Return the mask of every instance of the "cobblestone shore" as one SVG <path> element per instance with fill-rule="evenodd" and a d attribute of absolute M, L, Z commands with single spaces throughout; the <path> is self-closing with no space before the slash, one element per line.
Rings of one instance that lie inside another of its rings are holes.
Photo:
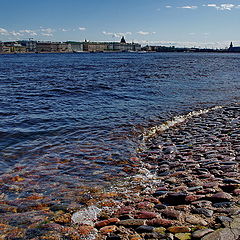
<path fill-rule="evenodd" d="M 239 172 L 240 152 L 240 105 L 233 105 L 216 109 L 188 119 L 171 127 L 151 138 L 145 143 L 145 148 L 140 152 L 138 157 L 131 158 L 131 164 L 125 167 L 124 171 L 130 174 L 124 181 L 114 183 L 108 190 L 101 188 L 94 188 L 82 189 L 81 197 L 70 196 L 79 204 L 60 205 L 56 204 L 46 205 L 36 196 L 29 200 L 37 201 L 43 205 L 36 210 L 41 211 L 42 218 L 29 223 L 27 229 L 19 227 L 14 227 L 13 220 L 9 215 L 7 210 L 3 211 L 4 200 L 2 200 L 0 211 L 4 212 L 3 217 L 0 221 L 0 239 L 30 239 L 34 240 L 43 239 L 128 240 L 156 239 L 183 240 L 191 239 L 214 240 L 240 240 L 240 176 Z M 16 205 L 15 222 L 20 211 Z"/>

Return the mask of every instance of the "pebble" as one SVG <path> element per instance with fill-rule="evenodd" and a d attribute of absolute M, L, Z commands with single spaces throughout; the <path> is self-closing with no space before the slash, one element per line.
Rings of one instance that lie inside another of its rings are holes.
<path fill-rule="evenodd" d="M 191 228 L 183 226 L 175 226 L 167 228 L 168 231 L 172 233 L 187 233 L 191 232 Z"/>
<path fill-rule="evenodd" d="M 199 217 L 193 216 L 194 215 L 190 215 L 185 218 L 186 222 L 196 225 L 200 225 L 199 224 L 203 226 L 207 226 L 208 224 L 205 220 Z"/>
<path fill-rule="evenodd" d="M 168 209 L 161 211 L 161 212 L 163 216 L 168 218 L 173 219 L 179 220 L 179 219 L 181 215 L 182 214 L 178 211 L 174 210 L 169 210 Z"/>
<path fill-rule="evenodd" d="M 118 222 L 117 221 L 117 225 L 119 225 L 127 227 L 136 227 L 141 226 L 145 224 L 146 220 L 140 219 L 129 219 L 125 220 L 122 220 Z"/>
<path fill-rule="evenodd" d="M 194 208 L 192 212 L 194 213 L 201 214 L 207 217 L 212 217 L 214 212 L 211 210 L 204 208 Z"/>
<path fill-rule="evenodd" d="M 153 226 L 158 226 L 156 227 L 160 226 L 167 227 L 171 226 L 175 224 L 175 221 L 158 218 L 156 218 L 151 220 L 150 220 L 146 222 L 148 224 L 146 225 Z"/>
<path fill-rule="evenodd" d="M 105 220 L 95 223 L 95 227 L 98 228 L 99 228 L 112 224 L 116 223 L 120 221 L 118 218 L 112 218 Z"/>
<path fill-rule="evenodd" d="M 191 234 L 189 233 L 176 233 L 175 236 L 176 239 L 181 240 L 187 240 L 191 239 Z"/>
<path fill-rule="evenodd" d="M 192 237 L 196 239 L 200 239 L 201 238 L 207 234 L 212 232 L 215 230 L 209 229 L 201 229 L 196 231 L 195 230 L 192 234 Z"/>
<path fill-rule="evenodd" d="M 108 234 L 114 232 L 118 229 L 117 228 L 114 224 L 113 226 L 106 226 L 102 228 L 100 228 L 100 233 L 105 234 L 103 235 Z"/>
<path fill-rule="evenodd" d="M 141 226 L 136 228 L 136 231 L 139 233 L 153 232 L 154 228 L 155 227 L 144 225 Z"/>
<path fill-rule="evenodd" d="M 229 201 L 230 201 L 231 198 L 232 200 L 232 196 L 228 193 L 223 192 L 219 192 L 211 196 L 211 199 L 216 202 Z"/>
<path fill-rule="evenodd" d="M 139 211 L 141 212 L 137 212 L 136 217 L 136 218 L 145 219 L 152 219 L 157 217 L 159 215 L 157 213 L 153 212 L 143 211 Z"/>

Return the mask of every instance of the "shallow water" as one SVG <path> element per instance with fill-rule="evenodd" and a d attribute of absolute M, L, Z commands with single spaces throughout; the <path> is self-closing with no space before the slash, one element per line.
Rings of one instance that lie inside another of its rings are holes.
<path fill-rule="evenodd" d="M 69 186 L 73 188 L 83 184 L 105 183 L 113 178 L 126 175 L 122 168 L 131 162 L 130 158 L 136 156 L 136 149 L 141 140 L 141 134 L 173 116 L 196 110 L 239 101 L 240 77 L 240 55 L 236 54 L 178 53 L 149 53 L 145 54 L 129 53 L 98 53 L 90 54 L 48 54 L 0 55 L 0 97 L 1 103 L 0 116 L 0 173 L 2 177 L 19 176 L 24 179 L 21 194 L 24 195 L 30 192 L 52 193 L 57 191 L 58 187 Z M 20 194 L 14 192 L 10 197 L 14 198 Z"/>

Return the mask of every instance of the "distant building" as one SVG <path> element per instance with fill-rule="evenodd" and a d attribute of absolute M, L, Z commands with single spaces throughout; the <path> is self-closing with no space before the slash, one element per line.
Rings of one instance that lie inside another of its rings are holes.
<path fill-rule="evenodd" d="M 29 40 L 21 40 L 23 41 L 18 41 L 19 45 L 20 43 L 21 45 L 26 47 L 26 51 L 29 52 L 36 52 L 36 49 L 37 41 Z"/>
<path fill-rule="evenodd" d="M 115 51 L 122 52 L 137 51 L 141 51 L 141 45 L 136 43 L 127 43 L 124 37 L 122 37 L 120 42 L 109 42 L 108 45 L 108 51 Z"/>
<path fill-rule="evenodd" d="M 69 51 L 72 52 L 77 52 L 75 53 L 79 52 L 83 52 L 83 44 L 82 42 L 78 42 L 68 41 L 69 42 L 65 42 L 69 45 Z"/>
<path fill-rule="evenodd" d="M 73 52 L 82 52 L 80 51 L 89 52 L 104 52 L 111 51 L 120 52 L 137 51 L 141 51 L 141 46 L 140 44 L 132 43 L 126 43 L 126 42 L 123 36 L 120 42 L 93 42 L 85 40 L 84 42 L 66 42 L 69 43 L 71 46 L 71 48 Z"/>
<path fill-rule="evenodd" d="M 240 52 L 240 46 L 238 47 L 234 47 L 232 41 L 228 50 L 230 52 Z"/>
<path fill-rule="evenodd" d="M 54 42 L 37 42 L 36 45 L 36 52 L 44 53 L 49 52 L 49 53 L 56 52 L 70 52 L 71 48 L 70 50 L 70 45 L 68 43 Z"/>
<path fill-rule="evenodd" d="M 107 43 L 103 42 L 91 42 L 85 41 L 83 44 L 83 51 L 92 52 L 103 52 L 107 50 Z"/>
<path fill-rule="evenodd" d="M 38 41 L 33 41 L 32 39 L 13 42 L 0 42 L 0 53 L 23 53 L 27 52 L 31 53 L 49 53 L 82 52 L 124 52 L 141 51 L 141 45 L 136 43 L 127 43 L 123 36 L 119 42 L 93 42 L 85 40 L 84 42 L 76 42 L 72 41 L 64 42 Z"/>
<path fill-rule="evenodd" d="M 24 53 L 26 52 L 26 48 L 27 47 L 23 46 L 17 42 L 4 42 L 4 47 L 5 47 L 4 49 L 6 53 Z"/>
<path fill-rule="evenodd" d="M 6 46 L 5 46 L 3 42 L 0 42 L 0 53 L 3 54 L 7 53 L 11 53 L 11 48 Z"/>

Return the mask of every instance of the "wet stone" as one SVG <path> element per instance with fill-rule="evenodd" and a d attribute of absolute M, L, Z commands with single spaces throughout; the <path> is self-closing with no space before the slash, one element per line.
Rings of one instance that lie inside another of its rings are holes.
<path fill-rule="evenodd" d="M 213 207 L 218 208 L 229 208 L 235 205 L 235 202 L 217 202 L 219 203 L 215 203 L 214 202 Z"/>
<path fill-rule="evenodd" d="M 222 228 L 224 229 L 219 229 L 213 232 L 206 235 L 201 239 L 204 240 L 213 240 L 217 239 L 232 240 L 238 240 L 239 234 L 239 233 L 234 231 L 233 229 L 227 228 Z"/>
<path fill-rule="evenodd" d="M 188 215 L 190 216 L 186 216 L 185 221 L 186 219 L 186 222 L 196 225 L 200 225 L 205 226 L 208 224 L 205 220 L 199 217 L 194 216 L 192 215 Z"/>
<path fill-rule="evenodd" d="M 95 223 L 95 227 L 98 228 L 99 228 L 112 224 L 116 223 L 120 221 L 118 218 L 112 218 L 105 220 Z"/>
<path fill-rule="evenodd" d="M 187 194 L 185 193 L 181 193 L 182 192 L 178 193 L 170 193 L 164 198 L 164 202 L 166 202 L 171 205 L 181 205 L 185 203 L 185 199 Z"/>
<path fill-rule="evenodd" d="M 191 232 L 191 228 L 183 226 L 172 226 L 174 227 L 169 227 L 167 230 L 172 233 L 186 233 Z"/>
<path fill-rule="evenodd" d="M 121 208 L 115 213 L 118 215 L 122 215 L 132 213 L 135 209 L 133 207 L 129 206 L 125 206 Z"/>
<path fill-rule="evenodd" d="M 150 202 L 141 202 L 137 204 L 136 208 L 139 209 L 147 209 L 155 207 L 154 206 L 154 204 Z"/>
<path fill-rule="evenodd" d="M 225 216 L 219 216 L 216 218 L 216 222 L 222 223 L 221 224 L 225 227 L 230 227 L 230 222 L 234 221 L 233 220 L 232 218 Z"/>
<path fill-rule="evenodd" d="M 154 227 L 145 225 L 143 225 L 137 228 L 136 227 L 136 231 L 139 233 L 142 233 L 153 232 Z"/>
<path fill-rule="evenodd" d="M 152 219 L 157 217 L 158 215 L 158 214 L 154 212 L 141 211 L 136 214 L 136 218 L 147 219 Z"/>
<path fill-rule="evenodd" d="M 167 206 L 163 204 L 157 204 L 156 203 L 155 208 L 160 210 L 168 208 L 167 207 Z"/>
<path fill-rule="evenodd" d="M 129 219 L 125 220 L 122 220 L 118 222 L 117 221 L 117 225 L 119 225 L 127 227 L 136 227 L 141 226 L 145 224 L 146 220 L 140 219 Z"/>
<path fill-rule="evenodd" d="M 228 193 L 223 192 L 219 192 L 211 196 L 212 201 L 217 202 L 221 202 L 225 200 L 226 201 L 230 201 L 231 198 L 232 200 L 232 196 Z"/>
<path fill-rule="evenodd" d="M 106 226 L 100 229 L 100 232 L 105 235 L 106 234 L 108 234 L 116 231 L 117 230 L 117 226 L 113 226 L 115 225 L 111 226 Z"/>
<path fill-rule="evenodd" d="M 214 212 L 211 210 L 204 208 L 194 208 L 192 212 L 194 213 L 201 214 L 207 217 L 212 217 Z"/>
<path fill-rule="evenodd" d="M 240 194 L 240 189 L 235 189 L 233 192 L 233 193 L 235 196 L 239 196 Z"/>
<path fill-rule="evenodd" d="M 190 240 L 191 238 L 191 234 L 189 233 L 177 233 L 176 235 L 175 233 L 175 238 L 179 240 Z"/>
<path fill-rule="evenodd" d="M 162 215 L 165 217 L 172 219 L 179 219 L 181 214 L 180 213 L 179 211 L 174 210 L 170 210 L 166 209 L 166 210 L 161 211 Z"/>
<path fill-rule="evenodd" d="M 198 230 L 192 233 L 192 237 L 196 239 L 200 239 L 204 236 L 214 231 L 215 230 L 209 229 L 200 229 L 202 230 Z"/>
<path fill-rule="evenodd" d="M 236 179 L 225 179 L 224 178 L 223 183 L 228 184 L 240 184 L 240 181 Z"/>
<path fill-rule="evenodd" d="M 166 195 L 168 192 L 169 191 L 156 191 L 153 195 L 154 197 Z"/>
<path fill-rule="evenodd" d="M 166 228 L 162 227 L 156 227 L 155 229 L 154 227 L 154 232 L 158 232 L 159 233 L 164 234 L 166 230 Z"/>
<path fill-rule="evenodd" d="M 173 225 L 177 222 L 170 220 L 158 218 L 154 218 L 156 219 L 149 220 L 145 223 L 147 223 L 147 225 L 151 226 L 155 226 L 157 227 L 159 226 L 168 227 Z"/>
<path fill-rule="evenodd" d="M 187 197 L 186 195 L 185 201 L 188 202 L 194 202 L 198 200 L 202 199 L 206 196 L 204 195 L 188 195 Z"/>
<path fill-rule="evenodd" d="M 203 189 L 203 187 L 201 186 L 195 186 L 197 187 L 192 187 L 188 188 L 188 191 L 194 191 Z"/>

